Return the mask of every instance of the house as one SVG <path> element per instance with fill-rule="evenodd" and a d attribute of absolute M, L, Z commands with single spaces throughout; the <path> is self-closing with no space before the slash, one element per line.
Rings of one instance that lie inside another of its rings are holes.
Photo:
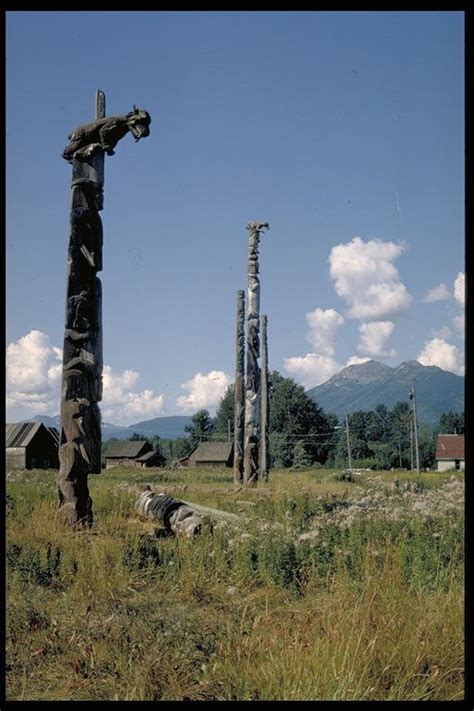
<path fill-rule="evenodd" d="M 163 466 L 165 459 L 162 454 L 158 451 L 152 450 L 143 455 L 139 457 L 135 460 L 135 466 L 142 468 L 151 467 L 156 467 Z"/>
<path fill-rule="evenodd" d="M 105 454 L 106 465 L 106 469 L 118 466 L 136 466 L 136 461 L 148 453 L 153 451 L 152 445 L 147 441 L 138 440 L 140 441 L 113 441 L 108 443 Z M 142 467 L 142 464 L 137 465 Z"/>
<path fill-rule="evenodd" d="M 59 434 L 57 429 L 53 427 L 48 427 L 39 422 L 25 422 L 23 423 L 6 423 L 6 469 L 59 469 Z"/>
<path fill-rule="evenodd" d="M 197 448 L 199 444 L 195 444 L 191 450 L 184 456 L 180 458 L 173 461 L 171 465 L 171 468 L 180 468 L 189 466 L 189 463 L 190 457 Z"/>
<path fill-rule="evenodd" d="M 188 457 L 188 462 L 187 466 L 192 467 L 233 467 L 233 443 L 225 442 L 213 442 L 207 441 L 199 443 L 197 447 Z"/>
<path fill-rule="evenodd" d="M 438 434 L 436 450 L 437 471 L 454 470 L 465 470 L 464 435 L 450 434 Z"/>

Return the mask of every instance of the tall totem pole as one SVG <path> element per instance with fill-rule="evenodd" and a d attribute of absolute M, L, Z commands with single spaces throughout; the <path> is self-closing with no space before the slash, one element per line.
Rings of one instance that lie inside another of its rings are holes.
<path fill-rule="evenodd" d="M 260 428 L 259 451 L 259 474 L 265 481 L 268 480 L 270 464 L 269 453 L 269 405 L 268 382 L 268 351 L 267 322 L 268 320 L 266 315 L 261 315 L 261 337 L 262 347 L 260 377 Z"/>
<path fill-rule="evenodd" d="M 88 474 L 101 472 L 101 431 L 99 403 L 102 398 L 102 287 L 96 272 L 102 271 L 102 224 L 99 213 L 103 208 L 104 154 L 113 155 L 118 141 L 130 131 L 136 140 L 149 135 L 150 116 L 147 112 L 135 108 L 126 115 L 105 117 L 105 93 L 98 91 L 96 97 L 96 121 L 78 127 L 69 137 L 70 142 L 61 156 L 72 165 L 70 236 L 68 251 L 66 301 L 60 417 L 59 473 L 58 478 L 59 512 L 61 519 L 70 526 L 80 523 L 91 526 L 92 522 L 92 503 L 88 488 Z"/>
<path fill-rule="evenodd" d="M 238 484 L 242 482 L 243 474 L 243 464 L 245 412 L 245 294 L 243 290 L 237 291 L 237 312 L 236 335 L 236 371 L 234 397 L 235 403 L 234 428 L 234 483 Z"/>
<path fill-rule="evenodd" d="M 248 263 L 247 340 L 247 369 L 245 404 L 245 431 L 244 454 L 244 484 L 255 484 L 258 479 L 259 427 L 259 395 L 260 373 L 258 360 L 260 355 L 259 332 L 260 288 L 258 254 L 258 250 L 261 232 L 265 229 L 269 229 L 269 224 L 262 222 L 251 222 L 245 227 L 249 232 Z"/>

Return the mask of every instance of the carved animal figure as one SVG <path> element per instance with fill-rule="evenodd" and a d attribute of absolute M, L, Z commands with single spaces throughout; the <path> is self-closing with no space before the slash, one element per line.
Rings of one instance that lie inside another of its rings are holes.
<path fill-rule="evenodd" d="M 256 232 L 260 232 L 264 229 L 269 229 L 269 223 L 265 222 L 251 222 L 246 225 L 246 229 L 255 231 Z"/>
<path fill-rule="evenodd" d="M 133 110 L 125 115 L 109 116 L 81 126 L 74 130 L 68 137 L 70 141 L 62 153 L 62 157 L 70 163 L 74 160 L 84 161 L 100 151 L 104 151 L 109 155 L 114 155 L 114 149 L 119 141 L 130 131 L 137 142 L 150 134 L 149 126 L 151 122 L 151 118 L 147 111 L 139 109 L 134 106 Z"/>

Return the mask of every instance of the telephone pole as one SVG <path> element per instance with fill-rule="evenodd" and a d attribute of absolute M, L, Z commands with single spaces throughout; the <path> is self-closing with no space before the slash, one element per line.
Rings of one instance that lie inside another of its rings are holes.
<path fill-rule="evenodd" d="M 412 401 L 413 425 L 415 438 L 415 446 L 416 466 L 418 477 L 420 476 L 419 452 L 418 433 L 417 413 L 416 406 L 415 380 L 415 378 L 412 382 L 412 387 L 410 395 L 410 398 Z"/>
<path fill-rule="evenodd" d="M 351 450 L 350 442 L 349 423 L 348 415 L 346 413 L 346 430 L 347 442 L 348 456 L 348 460 L 349 470 L 352 471 Z"/>

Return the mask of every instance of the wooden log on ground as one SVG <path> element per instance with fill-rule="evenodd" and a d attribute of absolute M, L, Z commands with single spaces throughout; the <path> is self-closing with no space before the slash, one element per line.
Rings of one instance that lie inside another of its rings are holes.
<path fill-rule="evenodd" d="M 154 521 L 161 528 L 171 533 L 191 538 L 201 532 L 206 525 L 212 530 L 212 521 L 218 521 L 238 525 L 245 524 L 246 518 L 233 513 L 219 510 L 174 498 L 166 494 L 157 492 L 147 489 L 141 493 L 136 503 L 136 511 L 141 519 Z"/>

